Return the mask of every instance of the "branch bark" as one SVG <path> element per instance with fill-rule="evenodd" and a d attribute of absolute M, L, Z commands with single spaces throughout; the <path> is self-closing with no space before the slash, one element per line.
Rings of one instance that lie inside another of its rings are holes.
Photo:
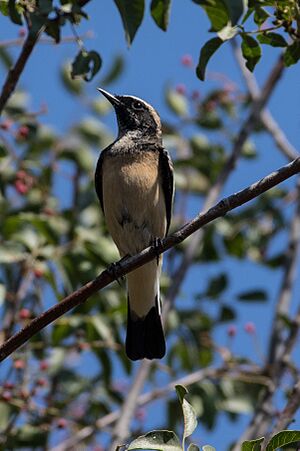
<path fill-rule="evenodd" d="M 31 33 L 29 32 L 25 40 L 20 54 L 14 66 L 10 69 L 8 73 L 1 92 L 0 99 L 0 117 L 7 102 L 14 91 L 21 75 L 30 56 L 37 42 L 42 31 L 43 27 L 36 33 Z"/>
<path fill-rule="evenodd" d="M 271 382 L 266 376 L 261 373 L 261 369 L 254 364 L 251 368 L 243 366 L 237 367 L 233 369 L 226 366 L 222 366 L 218 368 L 204 368 L 174 380 L 161 388 L 155 389 L 140 395 L 137 398 L 136 406 L 141 407 L 146 405 L 156 400 L 175 392 L 175 385 L 183 385 L 187 387 L 204 380 L 218 380 L 224 377 L 239 380 L 249 380 L 266 385 L 267 385 Z M 102 430 L 115 422 L 122 414 L 122 410 L 118 409 L 113 412 L 106 415 L 98 420 L 95 426 L 87 426 L 83 428 L 77 433 L 63 442 L 51 449 L 51 451 L 62 451 L 73 450 L 79 443 L 92 435 L 98 430 Z"/>
<path fill-rule="evenodd" d="M 6 358 L 13 352 L 25 343 L 34 335 L 58 318 L 73 308 L 85 302 L 92 294 L 137 268 L 157 257 L 157 249 L 149 247 L 140 253 L 123 261 L 119 262 L 113 274 L 109 269 L 102 272 L 99 276 L 71 294 L 59 303 L 49 309 L 34 319 L 26 326 L 0 346 L 0 362 Z M 300 157 L 244 189 L 223 199 L 214 206 L 205 212 L 198 215 L 176 232 L 163 240 L 158 253 L 162 253 L 183 241 L 202 227 L 219 217 L 223 216 L 228 212 L 246 203 L 282 182 L 287 179 L 300 172 Z"/>
<path fill-rule="evenodd" d="M 273 138 L 277 146 L 282 152 L 288 160 L 292 160 L 298 157 L 299 154 L 295 148 L 290 142 L 281 128 L 272 115 L 268 109 L 261 110 L 260 118 L 263 125 Z M 257 99 L 261 94 L 260 90 L 257 84 L 255 77 L 246 67 L 240 49 L 234 40 L 231 40 L 233 48 L 233 52 L 238 65 L 246 84 L 250 95 L 253 100 Z"/>
<path fill-rule="evenodd" d="M 297 257 L 299 252 L 300 242 L 300 186 L 298 181 L 298 194 L 297 203 L 294 216 L 291 222 L 289 236 L 289 242 L 285 257 L 285 265 L 282 283 L 277 302 L 275 315 L 272 328 L 272 332 L 270 340 L 268 359 L 265 366 L 266 373 L 269 374 L 273 382 L 272 386 L 267 387 L 254 413 L 250 423 L 233 449 L 233 451 L 239 451 L 243 441 L 254 439 L 260 436 L 266 436 L 269 431 L 270 419 L 273 415 L 273 405 L 272 400 L 275 392 L 279 385 L 296 340 L 300 325 L 300 308 L 296 317 L 291 326 L 290 333 L 287 339 L 284 338 L 283 332 L 282 315 L 288 314 L 297 264 Z"/>

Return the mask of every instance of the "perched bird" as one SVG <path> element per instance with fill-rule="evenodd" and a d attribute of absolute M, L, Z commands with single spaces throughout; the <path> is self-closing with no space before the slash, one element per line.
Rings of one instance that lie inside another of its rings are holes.
<path fill-rule="evenodd" d="M 100 153 L 95 175 L 95 187 L 109 231 L 119 251 L 121 257 L 132 256 L 166 236 L 170 225 L 173 196 L 173 168 L 168 152 L 163 148 L 162 139 L 161 122 L 159 116 L 151 105 L 136 97 L 127 95 L 121 96 L 113 95 L 102 89 L 98 88 L 113 106 L 117 117 L 119 131 L 117 139 Z M 161 307 L 159 291 L 159 279 L 162 261 L 161 257 L 135 270 L 127 275 L 128 307 L 126 346 L 127 356 L 132 360 L 162 358 L 166 349 L 161 317 Z"/>

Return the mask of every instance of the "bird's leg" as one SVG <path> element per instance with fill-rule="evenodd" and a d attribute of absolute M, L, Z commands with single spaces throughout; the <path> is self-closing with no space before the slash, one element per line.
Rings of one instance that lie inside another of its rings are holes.
<path fill-rule="evenodd" d="M 159 260 L 161 252 L 162 246 L 162 239 L 159 237 L 155 237 L 152 242 L 152 246 L 156 254 L 157 264 L 158 266 L 159 264 Z"/>
<path fill-rule="evenodd" d="M 111 263 L 107 269 L 107 270 L 114 278 L 121 287 L 121 282 L 119 281 L 123 281 L 125 276 L 117 277 L 118 270 L 120 269 L 121 263 L 122 263 L 127 260 L 130 256 L 131 255 L 126 255 L 120 259 L 122 260 L 117 261 L 119 262 L 115 262 Z"/>

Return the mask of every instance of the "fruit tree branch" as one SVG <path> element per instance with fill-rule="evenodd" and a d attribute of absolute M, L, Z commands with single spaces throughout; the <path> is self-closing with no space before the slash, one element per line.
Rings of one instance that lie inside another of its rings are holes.
<path fill-rule="evenodd" d="M 246 203 L 272 188 L 287 179 L 300 172 L 300 157 L 256 182 L 246 188 L 223 199 L 214 206 L 205 212 L 198 215 L 173 234 L 163 239 L 159 250 L 149 247 L 138 254 L 118 263 L 113 273 L 108 269 L 104 271 L 97 277 L 65 298 L 59 303 L 50 308 L 34 319 L 26 326 L 0 346 L 0 361 L 2 361 L 30 339 L 33 336 L 55 320 L 73 308 L 83 303 L 94 293 L 103 288 L 115 280 L 120 278 L 130 272 L 156 258 L 158 253 L 162 253 L 185 240 L 188 237 L 205 225 L 220 217 L 224 216 L 228 212 Z"/>

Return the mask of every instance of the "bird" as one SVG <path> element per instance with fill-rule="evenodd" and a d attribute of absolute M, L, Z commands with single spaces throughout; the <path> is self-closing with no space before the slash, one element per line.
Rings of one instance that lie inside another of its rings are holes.
<path fill-rule="evenodd" d="M 170 226 L 174 193 L 173 165 L 168 151 L 163 147 L 161 119 L 155 109 L 145 101 L 137 97 L 129 95 L 114 95 L 103 89 L 98 88 L 114 108 L 118 124 L 118 135 L 115 141 L 100 153 L 95 172 L 95 188 L 109 232 L 115 243 L 122 259 L 135 255 L 149 246 L 157 246 L 162 238 L 166 237 Z M 160 288 L 159 281 L 163 257 L 158 255 L 156 259 L 138 268 L 127 275 L 127 326 L 125 348 L 128 358 L 133 361 L 144 359 L 160 359 L 164 357 L 166 348 L 161 312 Z"/>

